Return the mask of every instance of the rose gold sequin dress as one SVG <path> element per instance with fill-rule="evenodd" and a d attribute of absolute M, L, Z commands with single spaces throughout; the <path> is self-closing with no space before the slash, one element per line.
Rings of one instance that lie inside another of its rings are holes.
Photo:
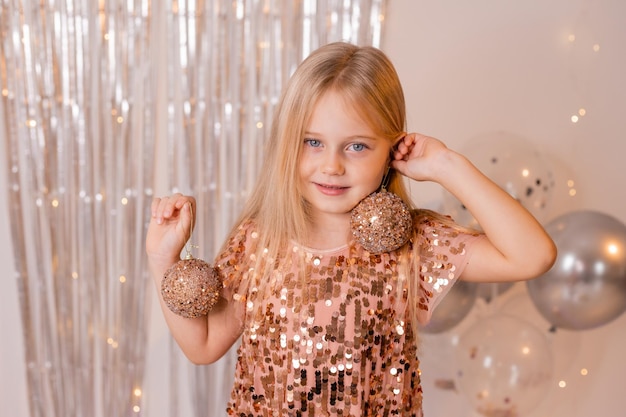
<path fill-rule="evenodd" d="M 235 381 L 227 411 L 229 415 L 242 417 L 273 416 L 403 416 L 422 416 L 422 393 L 417 349 L 408 312 L 406 295 L 398 297 L 397 252 L 371 255 L 356 243 L 331 250 L 314 250 L 294 244 L 279 261 L 273 275 L 268 297 L 257 296 L 256 288 L 246 291 L 241 284 L 253 272 L 250 258 L 256 247 L 256 233 L 250 223 L 240 228 L 230 240 L 227 250 L 217 257 L 216 264 L 224 281 L 224 296 L 240 304 L 243 328 L 236 369 Z M 460 233 L 429 221 L 423 221 L 417 225 L 413 242 L 421 247 L 420 291 L 417 302 L 421 322 L 427 322 L 435 305 L 461 274 L 476 236 Z"/>

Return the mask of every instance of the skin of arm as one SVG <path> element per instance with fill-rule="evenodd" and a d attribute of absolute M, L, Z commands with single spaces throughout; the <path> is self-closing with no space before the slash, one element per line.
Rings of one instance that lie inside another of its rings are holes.
<path fill-rule="evenodd" d="M 472 254 L 460 279 L 477 282 L 501 282 L 534 279 L 550 269 L 556 258 L 556 246 L 539 222 L 518 202 L 479 170 L 464 156 L 449 149 L 440 141 L 432 137 L 411 133 L 403 137 L 396 146 L 392 166 L 402 174 L 416 181 L 434 181 L 441 185 L 463 203 L 481 226 L 487 238 L 479 240 L 472 249 Z"/>
<path fill-rule="evenodd" d="M 153 199 L 151 211 L 151 217 L 146 240 L 146 250 L 150 274 L 156 287 L 159 301 L 167 324 L 171 333 L 185 355 L 194 364 L 206 364 L 213 363 L 224 355 L 235 342 L 241 334 L 241 325 L 232 308 L 232 304 L 221 298 L 208 315 L 196 318 L 187 318 L 176 315 L 167 307 L 161 295 L 161 281 L 168 268 L 180 260 L 180 254 L 191 232 L 195 202 L 193 197 L 177 194 L 170 197 Z"/>

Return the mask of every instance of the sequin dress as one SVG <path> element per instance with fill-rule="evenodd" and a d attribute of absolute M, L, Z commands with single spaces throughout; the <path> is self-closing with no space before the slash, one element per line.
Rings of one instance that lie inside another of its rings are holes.
<path fill-rule="evenodd" d="M 417 347 L 414 339 L 405 288 L 398 292 L 399 279 L 398 256 L 396 252 L 372 255 L 356 243 L 330 250 L 313 250 L 294 243 L 278 262 L 267 297 L 256 297 L 255 289 L 246 292 L 241 284 L 252 271 L 250 258 L 256 247 L 256 233 L 251 223 L 240 227 L 231 238 L 226 250 L 217 257 L 216 264 L 224 281 L 224 296 L 241 305 L 243 329 L 235 373 L 235 381 L 227 411 L 228 415 L 241 417 L 274 416 L 400 416 L 422 416 L 422 394 Z M 476 236 L 458 232 L 430 221 L 416 223 L 413 243 L 421 246 L 418 299 L 419 321 L 427 322 L 434 307 L 461 274 Z"/>

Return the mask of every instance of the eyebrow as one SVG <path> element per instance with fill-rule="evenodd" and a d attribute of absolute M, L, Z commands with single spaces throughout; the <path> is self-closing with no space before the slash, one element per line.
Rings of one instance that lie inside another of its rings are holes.
<path fill-rule="evenodd" d="M 381 138 L 370 136 L 363 134 L 355 134 L 353 135 L 348 136 L 344 139 L 365 139 L 375 141 L 381 140 Z M 319 137 L 323 136 L 321 133 L 309 131 L 305 131 L 304 134 L 305 136 L 308 135 Z"/>

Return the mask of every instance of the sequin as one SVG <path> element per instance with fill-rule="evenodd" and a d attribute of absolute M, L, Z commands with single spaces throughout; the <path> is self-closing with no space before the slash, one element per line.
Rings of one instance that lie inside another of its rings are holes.
<path fill-rule="evenodd" d="M 267 295 L 263 296 L 253 287 L 249 289 L 246 281 L 256 274 L 250 253 L 255 250 L 256 234 L 251 224 L 246 224 L 232 237 L 224 252 L 217 257 L 216 264 L 224 283 L 223 295 L 235 303 L 241 303 L 244 324 L 238 354 L 235 381 L 227 411 L 230 416 L 383 416 L 420 417 L 422 393 L 418 358 L 405 280 L 399 280 L 397 252 L 372 255 L 356 242 L 331 252 L 318 253 L 296 245 L 286 251 L 287 255 L 280 258 Z M 448 290 L 463 270 L 464 254 L 468 252 L 474 237 L 456 232 L 431 221 L 415 223 L 416 230 L 409 245 L 420 245 L 420 266 L 414 275 L 418 282 L 418 293 L 414 303 L 421 321 L 427 321 L 432 313 L 431 305 Z"/>

